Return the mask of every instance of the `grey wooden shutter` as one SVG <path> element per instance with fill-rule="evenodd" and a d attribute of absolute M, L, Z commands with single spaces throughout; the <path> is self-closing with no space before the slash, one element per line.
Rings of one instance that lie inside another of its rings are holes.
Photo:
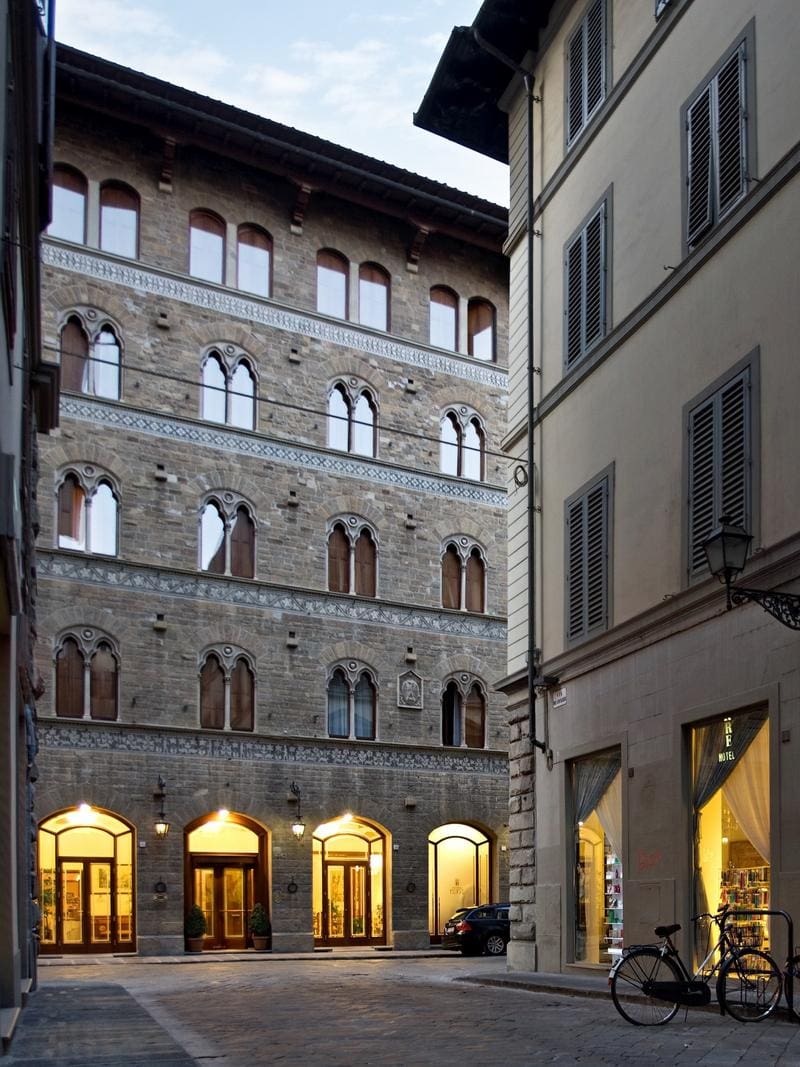
<path fill-rule="evenodd" d="M 583 230 L 568 247 L 566 257 L 566 366 L 569 367 L 582 354 L 583 348 Z"/>
<path fill-rule="evenodd" d="M 604 477 L 585 494 L 567 505 L 567 639 L 571 641 L 606 627 L 608 615 L 608 479 Z"/>
<path fill-rule="evenodd" d="M 728 60 L 715 78 L 716 88 L 718 156 L 717 198 L 719 218 L 723 217 L 745 192 L 745 113 L 744 90 L 744 44 L 738 51 Z"/>
<path fill-rule="evenodd" d="M 585 579 L 584 558 L 585 528 L 585 500 L 581 498 L 568 506 L 567 554 L 568 558 L 567 583 L 567 639 L 572 640 L 582 635 L 584 630 Z"/>
<path fill-rule="evenodd" d="M 584 338 L 583 347 L 585 351 L 605 333 L 604 291 L 605 287 L 605 203 L 586 226 L 585 235 L 584 297 L 585 315 Z"/>
<path fill-rule="evenodd" d="M 687 244 L 691 246 L 712 225 L 713 217 L 712 191 L 713 181 L 712 108 L 712 88 L 710 84 L 690 106 L 687 113 L 688 172 L 687 179 L 688 190 L 687 219 Z"/>
<path fill-rule="evenodd" d="M 589 120 L 602 102 L 605 96 L 604 0 L 595 0 L 585 18 L 586 32 L 586 109 L 585 121 Z"/>
<path fill-rule="evenodd" d="M 719 403 L 720 441 L 720 513 L 729 516 L 733 522 L 749 526 L 750 445 L 749 422 L 749 372 L 738 377 L 722 390 Z"/>
<path fill-rule="evenodd" d="M 569 42 L 567 49 L 567 144 L 571 143 L 583 129 L 605 97 L 605 0 L 594 0 Z"/>
<path fill-rule="evenodd" d="M 714 527 L 715 515 L 715 439 L 714 396 L 689 413 L 689 574 L 701 573 L 706 564 L 702 543 Z"/>
<path fill-rule="evenodd" d="M 567 112 L 568 116 L 568 135 L 567 140 L 570 144 L 584 126 L 584 28 L 582 23 L 577 29 L 569 43 L 568 48 Z"/>

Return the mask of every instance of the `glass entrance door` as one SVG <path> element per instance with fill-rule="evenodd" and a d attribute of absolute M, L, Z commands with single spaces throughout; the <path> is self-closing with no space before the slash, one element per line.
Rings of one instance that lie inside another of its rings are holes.
<path fill-rule="evenodd" d="M 94 950 L 100 951 L 112 943 L 112 865 L 108 862 L 85 860 L 61 861 L 58 875 L 60 908 L 57 919 L 61 929 L 61 942 L 65 947 L 75 951 Z"/>
<path fill-rule="evenodd" d="M 200 906 L 206 918 L 207 928 L 204 947 L 218 949 L 245 949 L 247 932 L 247 917 L 253 905 L 253 892 L 255 865 L 251 863 L 235 863 L 200 863 L 194 867 L 194 902 Z"/>
<path fill-rule="evenodd" d="M 337 941 L 343 944 L 356 944 L 369 938 L 371 933 L 370 898 L 370 887 L 367 875 L 368 867 L 362 863 L 326 863 L 324 884 L 325 898 L 323 905 L 323 938 L 326 942 Z"/>

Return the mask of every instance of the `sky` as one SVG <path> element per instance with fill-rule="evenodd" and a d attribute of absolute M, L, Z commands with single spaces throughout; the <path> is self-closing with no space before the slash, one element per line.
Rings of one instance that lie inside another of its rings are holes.
<path fill-rule="evenodd" d="M 421 102 L 453 26 L 472 24 L 481 0 L 229 0 L 222 4 L 217 0 L 58 0 L 56 34 L 59 41 L 351 148 L 501 204 L 508 204 L 508 172 L 505 166 L 413 126 L 411 116 Z"/>

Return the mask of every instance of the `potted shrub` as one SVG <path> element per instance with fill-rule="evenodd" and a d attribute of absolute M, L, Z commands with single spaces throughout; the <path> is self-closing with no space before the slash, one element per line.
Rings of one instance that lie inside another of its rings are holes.
<path fill-rule="evenodd" d="M 205 916 L 200 906 L 194 903 L 187 913 L 185 921 L 185 933 L 187 948 L 188 952 L 198 952 L 202 951 L 203 945 L 203 941 L 207 928 Z"/>
<path fill-rule="evenodd" d="M 248 919 L 248 929 L 252 937 L 254 950 L 263 951 L 267 949 L 271 934 L 271 925 L 269 917 L 264 906 L 260 903 L 256 903 L 251 912 Z"/>

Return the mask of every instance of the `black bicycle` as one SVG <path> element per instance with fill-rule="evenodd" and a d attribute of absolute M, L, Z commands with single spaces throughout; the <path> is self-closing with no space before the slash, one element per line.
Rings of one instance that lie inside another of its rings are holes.
<path fill-rule="evenodd" d="M 716 995 L 721 1011 L 742 1022 L 761 1020 L 771 1014 L 779 1004 L 784 977 L 774 958 L 760 949 L 738 945 L 728 921 L 730 908 L 726 905 L 718 913 L 695 916 L 692 921 L 710 920 L 718 927 L 719 935 L 694 974 L 690 974 L 670 937 L 682 928 L 679 924 L 656 927 L 655 934 L 662 939 L 660 944 L 632 946 L 624 950 L 611 969 L 609 978 L 612 1001 L 623 1018 L 636 1025 L 663 1025 L 671 1020 L 681 1006 L 696 1007 L 709 1004 L 711 999 L 710 981 L 716 975 Z M 797 976 L 798 956 L 787 961 L 787 974 Z M 787 1001 L 793 1013 L 791 977 L 787 989 Z"/>

